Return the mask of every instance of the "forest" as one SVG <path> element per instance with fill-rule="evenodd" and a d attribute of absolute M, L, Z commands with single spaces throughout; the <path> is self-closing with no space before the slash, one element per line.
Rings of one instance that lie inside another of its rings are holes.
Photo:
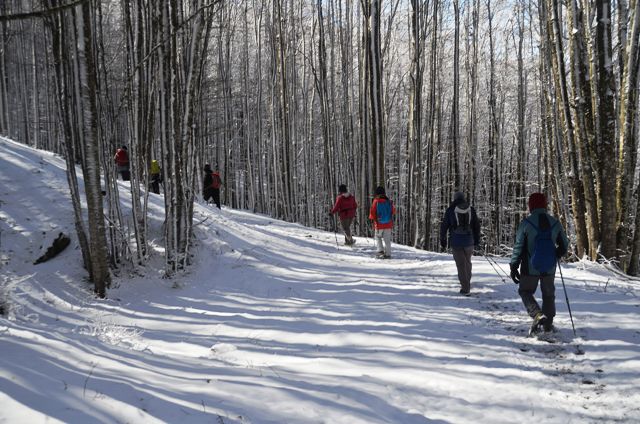
<path fill-rule="evenodd" d="M 367 212 L 376 186 L 383 185 L 398 209 L 393 242 L 436 251 L 439 222 L 455 191 L 464 191 L 482 219 L 483 247 L 487 254 L 508 255 L 518 223 L 527 215 L 527 195 L 540 190 L 550 198 L 550 208 L 568 230 L 573 258 L 606 262 L 633 276 L 640 274 L 640 205 L 638 164 L 640 47 L 640 3 L 636 0 L 481 0 L 3 0 L 0 4 L 0 134 L 31 146 L 61 154 L 66 159 L 76 230 L 85 265 L 98 295 L 104 297 L 112 268 L 143 265 L 148 257 L 147 218 L 151 160 L 159 160 L 162 172 L 165 213 L 164 237 L 166 274 L 179 273 L 189 265 L 193 246 L 193 205 L 201 200 L 203 164 L 211 164 L 221 171 L 223 204 L 330 231 L 336 224 L 328 214 L 340 184 L 346 184 L 359 200 L 356 235 L 371 234 Z M 132 217 L 122 214 L 114 152 L 122 145 L 128 146 L 131 162 Z M 79 189 L 77 170 L 83 172 L 84 190 Z"/>

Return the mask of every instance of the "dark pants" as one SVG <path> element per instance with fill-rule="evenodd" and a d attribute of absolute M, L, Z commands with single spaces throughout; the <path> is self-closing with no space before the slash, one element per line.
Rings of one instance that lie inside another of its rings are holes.
<path fill-rule="evenodd" d="M 209 199 L 212 199 L 213 201 L 219 209 L 221 209 L 220 196 L 220 189 L 211 188 L 211 187 L 204 190 L 203 197 L 205 201 L 205 202 L 209 202 Z"/>
<path fill-rule="evenodd" d="M 555 301 L 555 294 L 554 275 L 541 276 L 533 275 L 522 275 L 520 281 L 518 292 L 529 315 L 533 318 L 541 311 L 547 318 L 549 323 L 551 323 L 556 314 Z M 542 297 L 542 307 L 541 309 L 534 296 L 538 286 L 538 282 L 540 282 Z"/>
<path fill-rule="evenodd" d="M 130 169 L 128 164 L 124 165 L 116 165 L 117 172 L 120 173 L 121 177 L 122 177 L 123 181 L 129 181 L 130 179 Z"/>
<path fill-rule="evenodd" d="M 470 292 L 470 283 L 472 272 L 471 258 L 474 250 L 474 246 L 470 246 L 466 247 L 456 247 L 452 248 L 453 256 L 457 268 L 458 276 L 462 291 L 466 292 Z"/>
<path fill-rule="evenodd" d="M 345 244 L 352 244 L 353 242 L 353 238 L 352 236 L 350 227 L 353 221 L 353 218 L 346 218 L 344 219 L 340 219 L 341 225 L 343 229 L 345 236 Z"/>
<path fill-rule="evenodd" d="M 151 177 L 151 181 L 150 186 L 153 193 L 159 194 L 160 175 L 158 174 L 152 174 Z"/>

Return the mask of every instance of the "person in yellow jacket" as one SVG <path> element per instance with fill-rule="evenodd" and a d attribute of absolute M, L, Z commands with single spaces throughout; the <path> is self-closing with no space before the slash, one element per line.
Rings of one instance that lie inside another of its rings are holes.
<path fill-rule="evenodd" d="M 162 182 L 161 169 L 157 160 L 151 160 L 150 173 L 150 185 L 152 193 L 160 194 L 159 187 L 160 183 Z"/>

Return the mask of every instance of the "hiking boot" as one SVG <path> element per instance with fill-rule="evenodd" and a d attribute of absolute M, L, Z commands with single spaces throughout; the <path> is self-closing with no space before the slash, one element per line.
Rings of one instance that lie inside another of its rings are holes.
<path fill-rule="evenodd" d="M 546 316 L 541 312 L 538 312 L 533 319 L 533 321 L 530 328 L 529 335 L 537 334 L 538 333 L 543 329 L 545 324 L 547 320 Z"/>
<path fill-rule="evenodd" d="M 459 294 L 466 296 L 469 296 L 470 294 L 470 290 L 460 289 Z"/>
<path fill-rule="evenodd" d="M 391 257 L 391 256 L 387 254 L 383 254 L 382 257 L 384 259 L 390 259 Z"/>
<path fill-rule="evenodd" d="M 546 318 L 546 319 L 543 324 L 543 328 L 544 332 L 555 332 L 555 327 L 553 326 L 552 319 Z"/>

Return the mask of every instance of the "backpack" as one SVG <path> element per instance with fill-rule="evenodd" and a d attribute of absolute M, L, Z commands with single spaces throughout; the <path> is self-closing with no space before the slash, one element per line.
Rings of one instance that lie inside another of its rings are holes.
<path fill-rule="evenodd" d="M 531 257 L 531 265 L 541 273 L 545 274 L 553 270 L 556 263 L 556 246 L 552 239 L 552 229 L 558 224 L 558 220 L 551 226 L 547 225 L 549 228 L 542 230 L 527 218 L 525 219 L 537 232 L 534 242 L 534 248 Z M 548 218 L 545 216 L 548 224 Z"/>
<path fill-rule="evenodd" d="M 217 173 L 213 173 L 211 174 L 212 178 L 212 182 L 211 187 L 215 189 L 219 189 L 221 185 L 221 180 L 218 174 Z"/>
<path fill-rule="evenodd" d="M 460 206 L 456 206 L 454 210 L 454 215 L 456 220 L 456 224 L 454 225 L 453 232 L 454 234 L 468 235 L 472 234 L 471 223 L 471 207 L 466 204 L 466 209 L 461 208 Z"/>
<path fill-rule="evenodd" d="M 386 202 L 376 202 L 376 212 L 377 222 L 380 224 L 387 224 L 391 222 L 392 218 L 392 203 L 388 198 Z"/>

